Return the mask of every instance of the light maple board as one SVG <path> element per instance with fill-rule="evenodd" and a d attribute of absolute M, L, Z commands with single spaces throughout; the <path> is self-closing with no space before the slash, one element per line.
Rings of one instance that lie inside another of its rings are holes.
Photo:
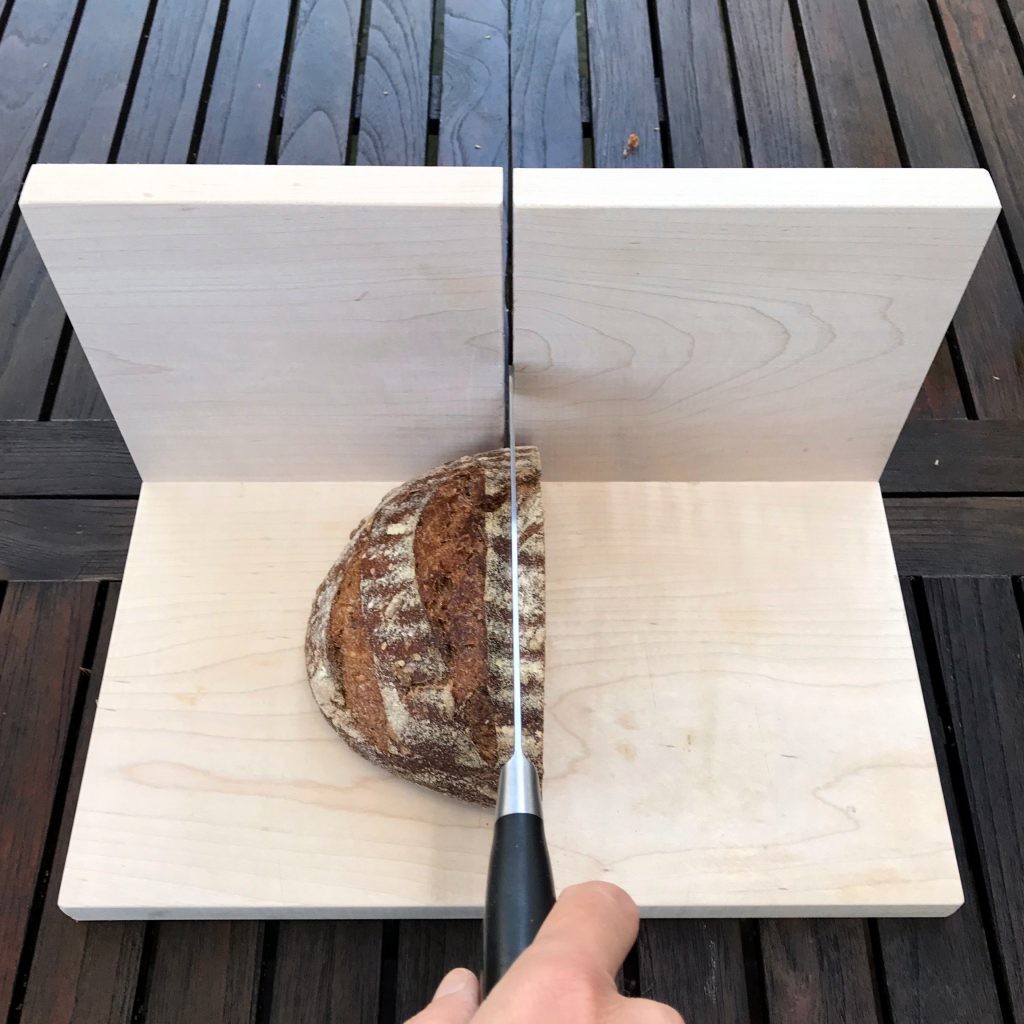
<path fill-rule="evenodd" d="M 492 445 L 503 425 L 503 306 L 502 173 L 492 168 L 267 167 L 103 165 L 38 165 L 29 174 L 20 208 L 143 479 L 380 480 L 417 475 L 441 461 Z"/>
<path fill-rule="evenodd" d="M 1000 206 L 987 171 L 941 169 L 617 170 L 515 170 L 514 293 L 519 437 L 542 448 L 548 480 L 877 480 L 992 228 Z"/>
<path fill-rule="evenodd" d="M 545 809 L 557 885 L 606 877 L 628 889 L 648 915 L 942 914 L 961 903 L 961 890 L 878 487 L 873 483 L 696 484 L 544 483 L 548 561 Z M 314 589 L 356 523 L 388 489 L 385 483 L 144 483 L 60 895 L 60 906 L 77 918 L 442 916 L 480 913 L 492 815 L 400 781 L 353 754 L 324 721 L 306 684 L 301 641 Z"/>

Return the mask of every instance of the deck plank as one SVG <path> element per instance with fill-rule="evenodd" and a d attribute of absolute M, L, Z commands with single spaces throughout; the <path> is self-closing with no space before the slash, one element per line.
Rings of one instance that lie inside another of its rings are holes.
<path fill-rule="evenodd" d="M 742 104 L 753 166 L 822 166 L 821 150 L 815 129 L 807 83 L 801 61 L 791 11 L 786 0 L 725 0 L 735 52 Z"/>
<path fill-rule="evenodd" d="M 199 163 L 242 164 L 263 164 L 268 156 L 280 72 L 287 30 L 289 5 L 278 0 L 233 0 L 229 7 L 204 120 L 198 154 Z"/>
<path fill-rule="evenodd" d="M 951 495 L 968 493 L 981 494 L 1005 494 L 1024 493 L 1024 433 L 1020 421 L 915 419 L 909 422 L 901 433 L 881 479 L 883 493 Z"/>
<path fill-rule="evenodd" d="M 507 0 L 444 0 L 444 49 L 437 163 L 447 166 L 507 166 L 508 159 L 509 18 Z"/>
<path fill-rule="evenodd" d="M 1024 71 L 1017 59 L 998 0 L 936 0 L 936 6 L 984 157 L 985 164 L 991 172 L 1003 205 L 1006 220 L 1019 262 L 1024 255 L 1024 132 L 1020 129 L 1024 116 Z"/>
<path fill-rule="evenodd" d="M 900 158 L 886 109 L 881 86 L 876 74 L 867 31 L 858 5 L 838 0 L 797 0 L 812 75 L 831 163 L 836 166 L 898 167 Z"/>
<path fill-rule="evenodd" d="M 945 727 L 936 701 L 936 682 L 929 661 L 928 642 L 919 617 L 914 589 L 909 580 L 903 580 L 903 592 L 945 799 L 965 893 L 965 907 L 949 917 L 938 919 L 888 919 L 877 921 L 878 953 L 892 1024 L 919 1024 L 939 1020 L 955 1024 L 1000 1024 L 1002 1019 L 987 936 L 982 922 L 976 880 L 965 852 L 963 831 L 954 793 Z"/>
<path fill-rule="evenodd" d="M 149 1024 L 180 1024 L 191 1021 L 224 1024 L 252 1024 L 257 1004 L 263 923 L 254 921 L 174 921 L 158 924 L 151 963 L 142 967 L 150 972 L 142 1018 Z"/>
<path fill-rule="evenodd" d="M 661 48 L 667 122 L 669 127 L 673 165 L 677 167 L 738 167 L 744 164 L 743 144 L 738 129 L 736 100 L 733 94 L 729 53 L 721 5 L 715 0 L 658 0 L 657 10 Z"/>
<path fill-rule="evenodd" d="M 299 7 L 284 102 L 278 162 L 283 164 L 328 165 L 345 164 L 347 151 L 360 10 L 359 0 L 303 0 Z"/>
<path fill-rule="evenodd" d="M 106 591 L 99 637 L 88 680 L 80 728 L 70 742 L 74 744 L 73 764 L 61 818 L 60 829 L 23 1000 L 20 1024 L 129 1024 L 142 952 L 144 925 L 140 922 L 91 922 L 83 925 L 71 921 L 57 907 L 58 886 L 66 855 L 104 663 L 120 586 L 113 584 Z"/>
<path fill-rule="evenodd" d="M 582 165 L 583 149 L 579 64 L 577 41 L 577 12 L 575 0 L 510 0 L 511 38 L 511 129 L 513 141 L 513 167 L 577 167 Z"/>
<path fill-rule="evenodd" d="M 770 1020 L 799 1021 L 803 1024 L 842 1024 L 853 1021 L 864 1024 L 879 1020 L 868 954 L 868 930 L 866 921 L 825 919 L 812 921 L 790 920 L 771 920 L 760 923 L 764 960 L 766 999 Z"/>
<path fill-rule="evenodd" d="M 0 579 L 12 580 L 89 581 L 121 579 L 136 505 L 135 500 L 61 499 L 22 499 L 0 499 Z"/>
<path fill-rule="evenodd" d="M 84 10 L 38 158 L 43 162 L 106 162 L 110 153 L 147 10 L 147 0 L 90 0 Z M 18 214 L 8 260 L 0 279 L 0 417 L 35 419 L 41 413 L 52 366 L 65 325 L 64 310 L 23 221 Z M 24 71 L 32 79 L 37 73 Z"/>
<path fill-rule="evenodd" d="M 79 0 L 15 0 L 0 43 L 0 109 L 4 131 L 0 131 L 0 240 L 5 236 L 13 209 L 36 142 L 38 133 L 67 42 Z"/>
<path fill-rule="evenodd" d="M 924 586 L 954 738 L 959 753 L 974 836 L 978 849 L 984 894 L 991 915 L 997 948 L 996 957 L 1015 1021 L 1024 1019 L 1024 889 L 1019 882 L 1024 875 L 1024 762 L 1020 740 L 1024 732 L 1024 641 L 1021 614 L 1010 578 L 924 580 Z"/>
<path fill-rule="evenodd" d="M 885 507 L 899 571 L 904 575 L 945 576 L 986 576 L 1024 573 L 1024 499 L 1017 497 L 962 497 L 886 498 Z"/>
<path fill-rule="evenodd" d="M 47 422 L 25 421 L 0 421 L 0 449 L 4 454 L 0 466 L 0 497 L 137 496 L 140 480 L 116 424 L 111 421 L 61 421 Z"/>
<path fill-rule="evenodd" d="M 354 1024 L 376 1022 L 379 997 L 382 924 L 378 921 L 288 921 L 278 925 L 272 994 L 264 1019 L 266 1024 L 292 1024 L 309 1021 L 350 1021 Z"/>
<path fill-rule="evenodd" d="M 725 920 L 649 920 L 642 922 L 638 944 L 639 972 L 639 996 L 666 1003 L 675 1008 L 689 1021 L 713 1021 L 717 1024 L 746 1024 L 750 1019 L 747 996 L 740 928 L 738 922 Z"/>
<path fill-rule="evenodd" d="M 120 162 L 159 163 L 183 163 L 189 160 L 193 134 L 221 0 L 176 0 L 175 4 L 159 3 L 149 29 L 146 46 L 117 155 Z M 111 415 L 77 337 L 72 335 L 51 415 L 55 419 L 109 419 Z"/>
<path fill-rule="evenodd" d="M 911 165 L 926 167 L 978 166 L 978 160 L 927 0 L 866 0 L 906 156 Z M 983 418 L 1021 418 L 1024 414 L 1024 360 L 1021 355 L 1020 340 L 1024 335 L 1024 305 L 1003 239 L 997 230 L 987 245 L 953 321 L 959 352 L 977 415 Z"/>
<path fill-rule="evenodd" d="M 393 1024 L 406 1021 L 428 1003 L 443 976 L 454 967 L 465 967 L 475 972 L 480 971 L 482 946 L 481 923 L 477 921 L 404 921 L 399 925 L 398 946 L 398 959 L 399 967 L 396 984 Z M 390 1020 L 379 1024 L 392 1024 Z"/>
<path fill-rule="evenodd" d="M 420 165 L 425 162 L 429 116 L 433 6 L 431 0 L 375 0 L 371 8 L 360 115 L 357 163 L 376 165 Z"/>
<path fill-rule="evenodd" d="M 5 882 L 0 890 L 0 1013 L 6 1015 L 15 995 L 19 963 L 46 848 L 53 804 L 58 795 L 67 738 L 72 725 L 97 591 L 95 584 L 33 584 L 9 584 L 0 611 L 0 704 L 0 868 Z"/>
<path fill-rule="evenodd" d="M 646 0 L 589 0 L 586 4 L 589 47 L 589 69 L 595 167 L 661 167 L 663 162 L 651 29 Z M 638 143 L 635 149 L 629 148 L 630 136 L 636 134 Z"/>

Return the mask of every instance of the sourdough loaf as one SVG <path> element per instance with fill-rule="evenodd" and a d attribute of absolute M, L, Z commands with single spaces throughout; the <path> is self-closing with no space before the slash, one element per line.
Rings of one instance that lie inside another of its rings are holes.
<path fill-rule="evenodd" d="M 474 803 L 494 802 L 499 769 L 512 751 L 511 600 L 509 451 L 504 449 L 461 458 L 393 490 L 358 527 L 316 594 L 307 633 L 306 654 L 309 682 L 320 708 L 339 734 L 362 756 L 414 782 Z M 540 770 L 542 762 L 544 634 L 544 552 L 539 453 L 533 446 L 516 448 L 520 544 L 520 593 L 524 750 Z"/>

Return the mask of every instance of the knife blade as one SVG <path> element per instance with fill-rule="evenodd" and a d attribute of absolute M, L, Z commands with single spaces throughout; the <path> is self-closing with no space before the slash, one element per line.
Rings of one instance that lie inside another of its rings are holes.
<path fill-rule="evenodd" d="M 555 901 L 554 885 L 544 831 L 539 781 L 536 769 L 524 752 L 522 740 L 522 689 L 520 668 L 518 495 L 514 406 L 514 367 L 508 367 L 506 417 L 509 451 L 510 493 L 511 643 L 513 699 L 513 752 L 500 773 L 484 909 L 482 993 L 485 997 L 532 941 Z"/>

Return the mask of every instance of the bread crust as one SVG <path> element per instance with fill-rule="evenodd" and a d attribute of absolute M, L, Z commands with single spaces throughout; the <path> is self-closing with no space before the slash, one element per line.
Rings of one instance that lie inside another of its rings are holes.
<path fill-rule="evenodd" d="M 307 673 L 314 698 L 335 730 L 363 757 L 413 782 L 466 801 L 488 804 L 495 800 L 498 772 L 512 750 L 511 604 L 509 451 L 501 449 L 461 458 L 392 490 L 353 533 L 349 544 L 327 574 L 314 599 L 306 640 Z M 542 771 L 544 638 L 544 545 L 539 453 L 535 447 L 516 447 L 520 543 L 520 621 L 524 748 Z"/>

